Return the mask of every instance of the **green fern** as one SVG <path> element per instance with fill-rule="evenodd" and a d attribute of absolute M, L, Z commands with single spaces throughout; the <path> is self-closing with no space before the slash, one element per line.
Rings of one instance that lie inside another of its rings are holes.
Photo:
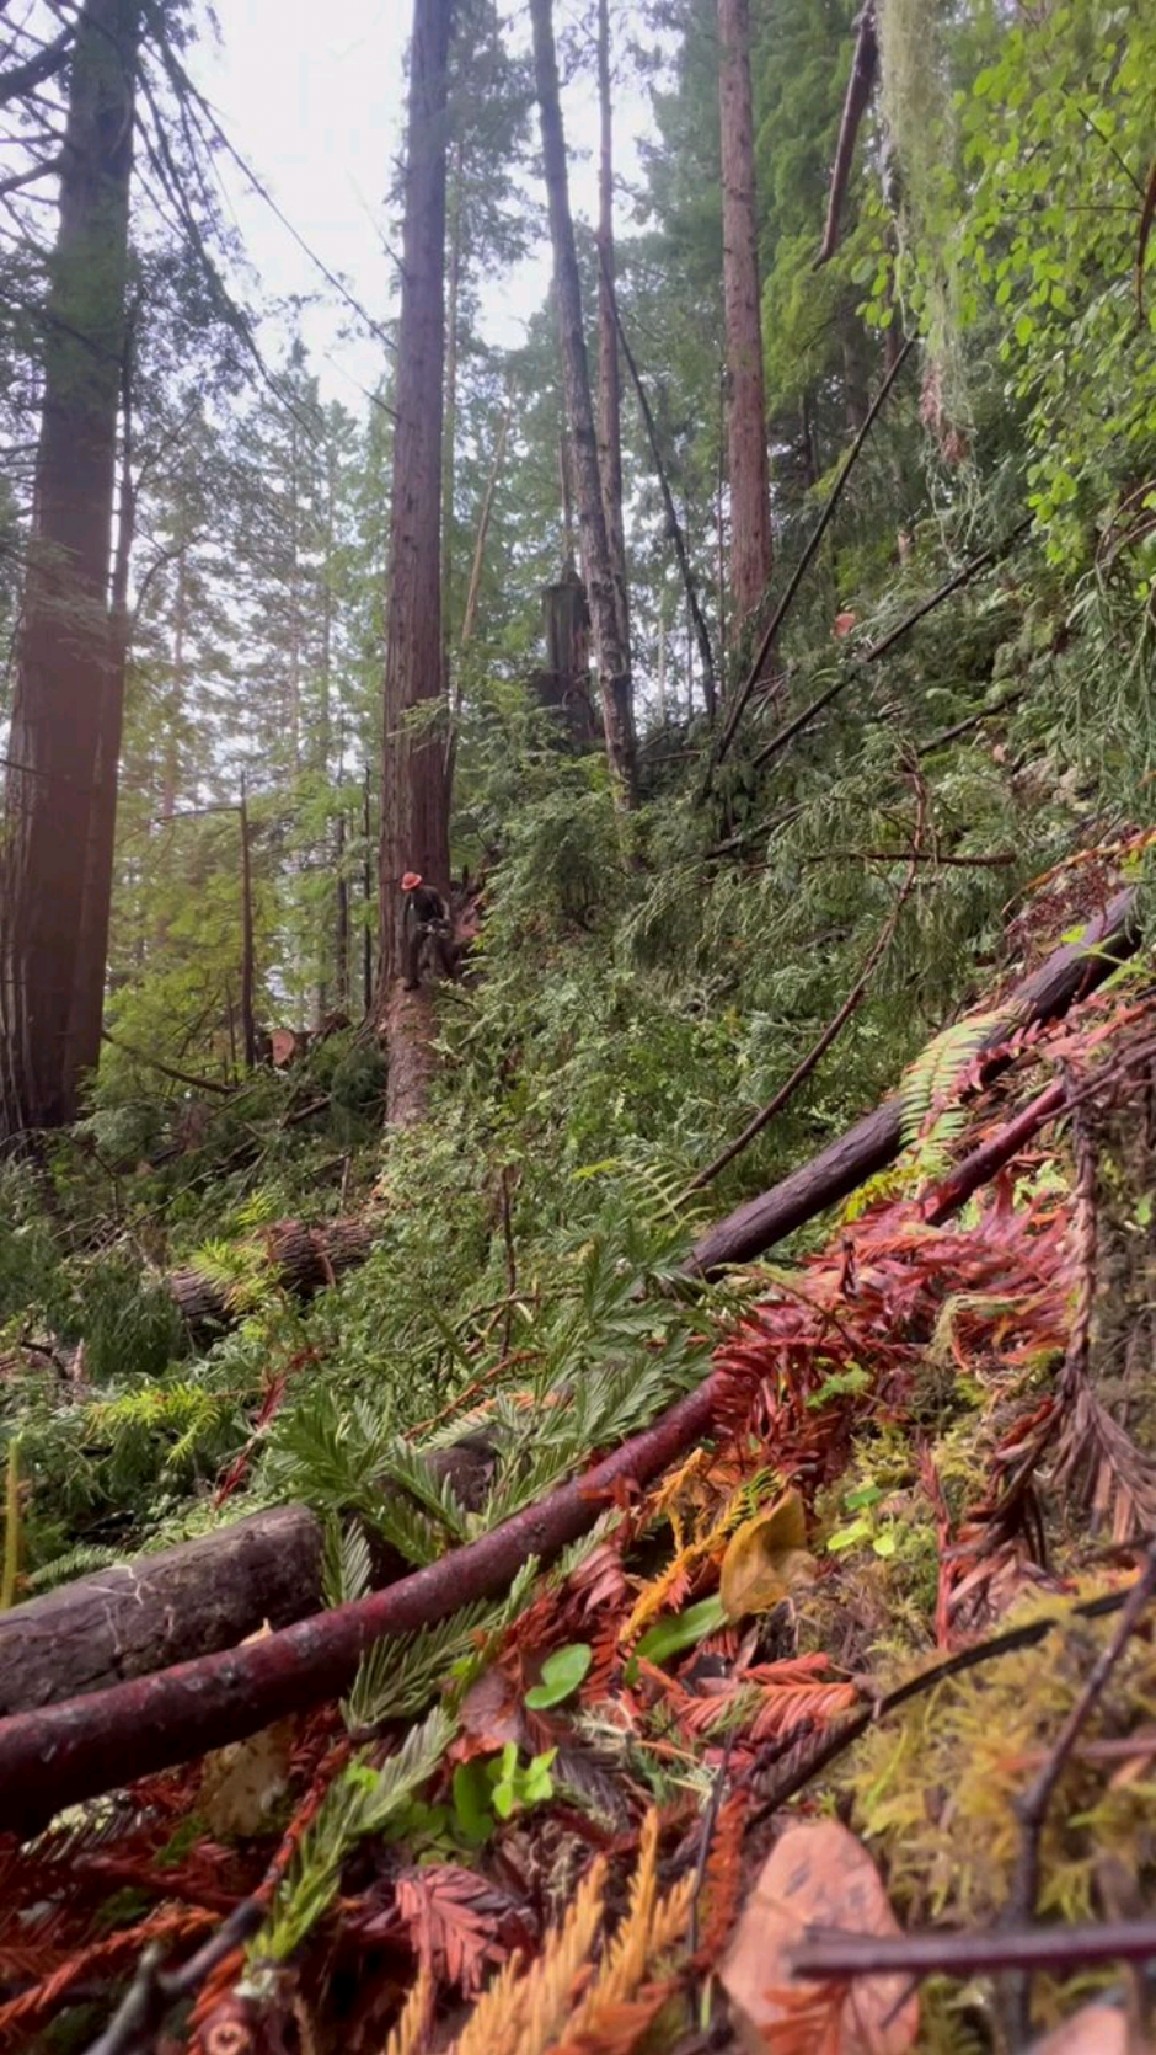
<path fill-rule="evenodd" d="M 947 1107 L 976 1056 L 1001 1025 L 1012 1022 L 1007 1008 L 973 1013 L 943 1030 L 902 1074 L 898 1093 L 901 1111 L 901 1140 L 905 1147 L 924 1139 L 930 1122 L 939 1140 L 947 1139 L 948 1130 L 942 1123 L 950 1118 Z"/>

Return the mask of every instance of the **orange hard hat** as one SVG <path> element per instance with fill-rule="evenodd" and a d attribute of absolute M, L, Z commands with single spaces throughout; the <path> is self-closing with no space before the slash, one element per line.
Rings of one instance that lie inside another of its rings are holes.
<path fill-rule="evenodd" d="M 417 889 L 423 883 L 421 874 L 412 871 L 408 871 L 403 874 L 401 881 L 401 889 L 407 892 Z"/>

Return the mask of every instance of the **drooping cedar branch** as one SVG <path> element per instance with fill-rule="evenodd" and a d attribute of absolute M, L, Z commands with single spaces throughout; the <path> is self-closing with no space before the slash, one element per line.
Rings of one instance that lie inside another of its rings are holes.
<path fill-rule="evenodd" d="M 714 746 L 697 799 L 701 806 L 712 792 L 714 775 L 727 754 L 747 706 L 807 572 L 834 515 L 848 479 L 873 426 L 915 344 L 915 337 L 908 338 L 885 376 L 844 459 L 823 508 L 763 636 L 745 680 L 733 700 L 725 723 Z"/>
<path fill-rule="evenodd" d="M 916 882 L 926 810 L 926 792 L 921 782 L 917 788 L 917 815 L 913 833 L 913 850 L 896 901 L 867 955 L 859 975 L 835 1014 L 771 1100 L 753 1117 L 736 1139 L 722 1150 L 710 1164 L 691 1181 L 684 1198 L 707 1186 L 759 1136 L 787 1105 L 810 1076 L 863 1001 L 874 972 L 891 946 L 904 908 Z"/>
<path fill-rule="evenodd" d="M 878 72 L 878 45 L 874 0 L 867 0 L 858 19 L 858 31 L 851 71 L 844 102 L 831 178 L 828 206 L 822 242 L 815 264 L 817 270 L 833 256 L 838 246 L 841 213 L 847 190 L 857 137 Z"/>
<path fill-rule="evenodd" d="M 709 720 L 713 722 L 717 709 L 717 675 L 709 633 L 699 600 L 683 532 L 664 463 L 654 415 L 623 322 L 614 284 L 611 280 L 608 285 L 611 306 L 621 348 L 632 380 L 649 443 L 665 511 L 668 535 L 674 549 L 702 661 L 704 696 Z"/>
<path fill-rule="evenodd" d="M 231 1097 L 237 1089 L 234 1083 L 184 1071 L 123 1041 L 108 1030 L 102 1030 L 102 1040 L 137 1062 L 161 1075 L 196 1090 Z"/>
<path fill-rule="evenodd" d="M 105 1690 L 0 1722 L 0 1815 L 7 1829 L 33 1833 L 62 1808 L 123 1785 L 127 1776 L 146 1776 L 250 1735 L 276 1720 L 334 1699 L 349 1687 L 364 1650 L 385 1636 L 411 1632 L 445 1618 L 467 1604 L 505 1593 L 521 1565 L 533 1556 L 544 1562 L 591 1527 L 621 1484 L 646 1484 L 709 1432 L 718 1390 L 714 1375 L 649 1429 L 596 1464 L 589 1472 L 475 1541 L 371 1597 L 304 1620 L 256 1641 Z"/>
<path fill-rule="evenodd" d="M 710 1277 L 728 1265 L 751 1261 L 844 1198 L 896 1158 L 901 1144 L 901 1112 L 897 1097 L 881 1104 L 819 1154 L 768 1191 L 746 1203 L 700 1238 L 688 1259 L 688 1269 Z M 1135 892 L 1130 887 L 1116 894 L 1102 915 L 1091 921 L 1077 940 L 1060 948 L 1010 994 L 1007 1013 L 990 1033 L 992 1048 L 1008 1033 L 1008 1016 L 1022 1022 L 1044 1022 L 1061 1014 L 1079 997 L 1096 987 L 1139 945 Z M 988 1075 L 995 1075 L 1000 1063 L 995 1060 Z"/>

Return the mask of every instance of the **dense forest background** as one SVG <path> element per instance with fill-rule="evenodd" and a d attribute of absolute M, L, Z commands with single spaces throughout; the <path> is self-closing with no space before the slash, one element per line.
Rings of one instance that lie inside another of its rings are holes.
<path fill-rule="evenodd" d="M 200 83 L 219 24 L 204 0 L 0 0 L 0 709 L 5 797 L 0 945 L 0 1435 L 8 1475 L 2 1608 L 271 1509 L 301 1506 L 326 1527 L 326 1601 L 360 1597 L 385 1546 L 417 1565 L 521 1513 L 684 1398 L 767 1272 L 683 1288 L 707 1227 L 816 1161 L 902 1081 L 902 1133 L 828 1197 L 793 1214 L 786 1262 L 840 1246 L 837 1297 L 854 1324 L 853 1225 L 947 1174 L 1007 989 L 1075 933 L 1127 887 L 1129 935 L 1150 932 L 1156 640 L 1156 11 L 1142 0 L 572 0 L 415 0 L 404 163 L 380 165 L 381 229 L 397 291 L 380 307 L 309 247 L 317 294 L 372 349 L 378 376 L 354 406 L 323 391 L 301 303 L 274 304 L 231 223 L 220 168 L 276 210 Z M 912 1447 L 943 1436 L 922 1548 L 975 1498 L 990 1451 L 973 1386 L 906 1419 Z M 479 1511 L 398 1439 L 494 1392 L 504 1465 Z M 447 900 L 456 975 L 407 988 L 404 875 L 418 870 Z M 882 1575 L 869 1509 L 893 1491 L 897 1426 L 876 1412 L 837 1528 Z M 279 1917 L 277 1960 L 294 1956 L 365 1828 L 344 1823 Z M 1103 1179 L 1128 1201 L 1132 1254 L 1153 1224 L 1138 1083 Z M 415 1713 L 460 1649 L 408 1651 L 401 1699 L 362 1681 L 357 1733 Z M 515 348 L 494 342 L 490 315 L 529 252 L 550 247 L 554 282 Z M 885 1640 L 951 1645 L 924 1577 L 864 1616 Z M 999 1290 L 1062 1306 L 1030 1366 L 1071 1358 L 1072 1275 L 1022 1271 Z M 1015 1199 L 1088 1209 L 1090 1159 L 1078 1133 Z M 1147 1534 L 1148 1473 L 1099 1489 L 1120 1546 Z M 1140 1334 L 1128 1424 L 1150 1413 L 1151 1293 L 1116 1283 Z M 945 1300 L 994 1305 L 996 1285 L 928 1253 Z M 926 2046 L 1017 2045 L 947 2007 Z M 616 172 L 623 99 L 652 108 L 631 181 Z M 566 150 L 598 161 L 597 218 L 571 212 Z M 850 1405 L 878 1373 L 850 1355 L 821 1388 Z M 704 1596 L 679 1548 L 669 1604 Z M 963 1922 L 998 1904 L 996 1886 L 951 1902 Z M 834 1490 L 835 1440 L 800 1473 Z M 1147 1005 L 1143 951 L 1121 1005 Z M 385 1476 L 412 1493 L 404 1512 L 381 1507 Z"/>

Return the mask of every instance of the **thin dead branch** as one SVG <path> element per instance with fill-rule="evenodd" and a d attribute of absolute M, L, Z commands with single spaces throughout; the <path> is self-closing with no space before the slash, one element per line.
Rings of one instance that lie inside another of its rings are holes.
<path fill-rule="evenodd" d="M 697 804 L 704 805 L 713 789 L 714 776 L 727 755 L 752 694 L 764 672 L 765 666 L 808 570 L 831 523 L 845 487 L 874 424 L 916 343 L 912 336 L 904 344 L 882 382 L 845 457 L 805 547 L 767 627 L 744 682 L 735 695 L 721 731 L 710 756 L 704 779 L 697 795 Z"/>
<path fill-rule="evenodd" d="M 871 947 L 858 978 L 834 1016 L 773 1098 L 754 1116 L 742 1133 L 690 1182 L 682 1196 L 684 1201 L 711 1183 L 777 1117 L 811 1075 L 865 997 L 872 976 L 889 949 L 918 875 L 918 853 L 924 828 L 927 800 L 925 786 L 917 779 L 917 815 L 907 873 L 889 915 Z"/>

